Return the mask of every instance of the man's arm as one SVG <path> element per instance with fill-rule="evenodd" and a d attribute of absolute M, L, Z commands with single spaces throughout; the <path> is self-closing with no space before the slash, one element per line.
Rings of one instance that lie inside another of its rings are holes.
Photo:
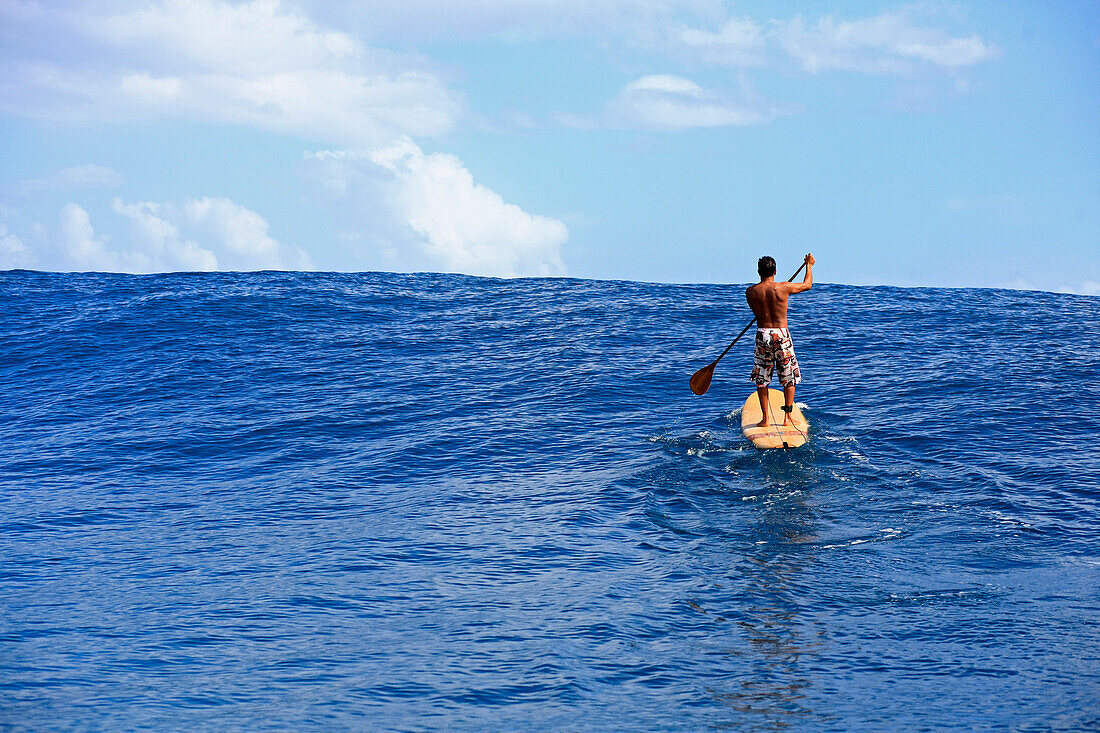
<path fill-rule="evenodd" d="M 811 253 L 806 255 L 804 259 L 806 266 L 806 271 L 803 282 L 799 283 L 787 283 L 786 288 L 789 294 L 801 293 L 811 289 L 813 283 L 812 270 L 815 260 Z"/>

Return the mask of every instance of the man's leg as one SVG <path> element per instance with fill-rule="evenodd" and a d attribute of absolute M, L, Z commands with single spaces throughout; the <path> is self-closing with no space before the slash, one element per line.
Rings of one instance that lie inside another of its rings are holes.
<path fill-rule="evenodd" d="M 796 384 L 793 382 L 784 386 L 784 394 L 785 408 L 784 425 L 792 424 L 793 422 L 792 413 L 793 415 L 792 409 L 794 402 Z"/>
<path fill-rule="evenodd" d="M 757 387 L 757 393 L 761 405 L 762 419 L 757 425 L 759 427 L 767 427 L 769 424 L 769 387 L 767 385 Z"/>

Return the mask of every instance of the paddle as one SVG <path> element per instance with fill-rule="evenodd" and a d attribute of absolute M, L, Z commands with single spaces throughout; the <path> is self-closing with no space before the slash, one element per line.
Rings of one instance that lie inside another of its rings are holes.
<path fill-rule="evenodd" d="M 750 322 L 713 362 L 695 372 L 690 380 L 690 388 L 697 395 L 702 395 L 706 393 L 709 388 L 715 368 L 719 362 L 737 342 L 756 322 L 756 316 Z M 803 263 L 787 282 L 791 282 L 802 270 L 806 265 L 805 260 Z"/>

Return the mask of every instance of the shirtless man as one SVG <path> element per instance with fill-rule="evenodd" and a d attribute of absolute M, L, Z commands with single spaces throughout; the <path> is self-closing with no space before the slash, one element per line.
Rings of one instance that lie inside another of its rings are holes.
<path fill-rule="evenodd" d="M 751 376 L 757 387 L 763 418 L 757 426 L 768 427 L 769 405 L 768 386 L 771 382 L 773 367 L 778 365 L 778 378 L 784 389 L 784 426 L 793 423 L 792 414 L 796 384 L 802 381 L 787 323 L 787 308 L 789 295 L 806 291 L 812 287 L 812 267 L 815 261 L 811 253 L 805 256 L 806 272 L 802 283 L 787 282 L 778 284 L 775 280 L 776 264 L 772 257 L 761 257 L 758 262 L 758 272 L 762 281 L 746 290 L 746 298 L 757 320 L 758 328 L 755 341 L 754 364 Z"/>

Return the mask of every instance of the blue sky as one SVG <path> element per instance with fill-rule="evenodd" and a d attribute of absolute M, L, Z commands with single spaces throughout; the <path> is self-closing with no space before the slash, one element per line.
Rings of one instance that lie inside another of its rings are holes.
<path fill-rule="evenodd" d="M 499 276 L 550 275 L 677 282 L 744 282 L 752 279 L 756 257 L 770 253 L 785 273 L 812 249 L 820 281 L 860 284 L 1011 287 L 1100 294 L 1100 9 L 1096 2 L 721 2 L 717 0 L 407 0 L 403 3 L 254 0 L 0 1 L 0 268 L 128 271 L 277 269 L 447 271 Z"/>

